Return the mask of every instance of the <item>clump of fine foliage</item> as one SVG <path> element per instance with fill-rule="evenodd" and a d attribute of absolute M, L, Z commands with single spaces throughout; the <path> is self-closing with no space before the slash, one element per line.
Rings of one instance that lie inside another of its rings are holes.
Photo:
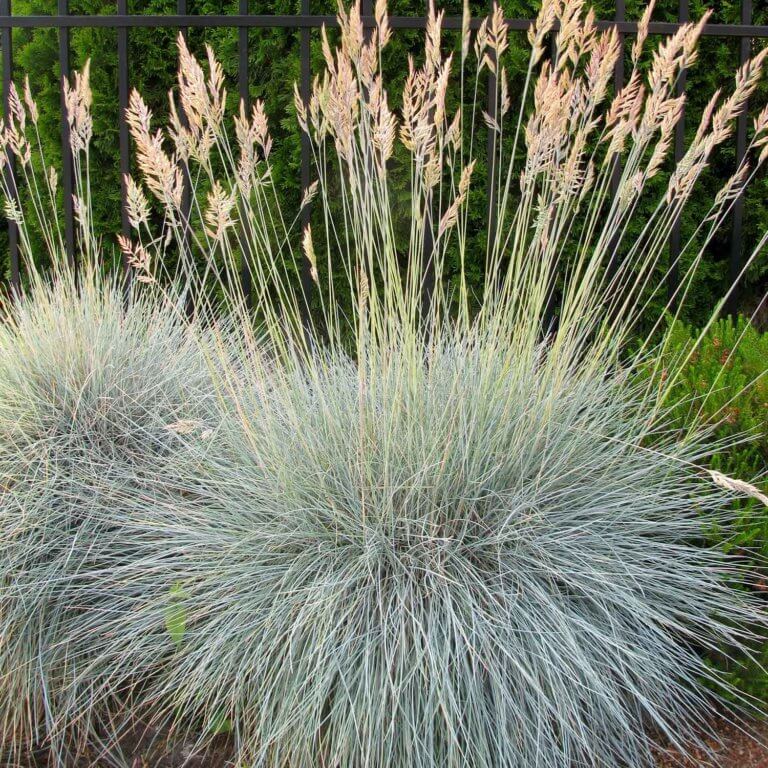
<path fill-rule="evenodd" d="M 126 294 L 116 282 L 89 273 L 76 280 L 66 269 L 50 284 L 35 276 L 31 291 L 4 306 L 0 335 L 0 736 L 11 752 L 5 759 L 18 760 L 26 747 L 50 745 L 63 765 L 71 765 L 90 733 L 103 725 L 110 707 L 120 702 L 106 700 L 98 675 L 110 678 L 117 672 L 131 673 L 129 661 L 122 670 L 97 670 L 97 674 L 85 674 L 91 653 L 84 626 L 98 627 L 114 607 L 99 581 L 100 574 L 114 572 L 132 560 L 133 547 L 124 527 L 129 513 L 114 492 L 138 494 L 148 476 L 156 476 L 181 448 L 185 421 L 204 411 L 211 396 L 207 365 L 194 329 L 186 327 L 177 307 L 144 294 L 126 305 Z M 112 680 L 116 695 L 129 694 Z"/>
<path fill-rule="evenodd" d="M 155 713 L 161 721 L 181 712 L 180 724 L 190 729 L 226 722 L 236 731 L 244 764 L 292 765 L 498 766 L 647 765 L 651 759 L 645 722 L 682 741 L 681 724 L 703 726 L 709 697 L 697 687 L 700 676 L 725 687 L 698 654 L 697 642 L 739 644 L 741 633 L 728 624 L 754 618 L 752 608 L 725 583 L 740 574 L 720 552 L 697 547 L 703 524 L 723 520 L 724 496 L 689 467 L 701 461 L 703 448 L 640 428 L 649 402 L 619 375 L 596 382 L 592 371 L 564 371 L 538 347 L 524 352 L 490 336 L 435 339 L 424 358 L 402 357 L 402 340 L 370 357 L 363 371 L 339 354 L 270 374 L 270 387 L 239 398 L 244 415 L 223 420 L 198 469 L 197 487 L 177 483 L 147 516 L 136 506 L 137 539 L 160 538 L 183 594 L 178 603 L 184 626 L 175 656 L 152 681 L 149 699 L 166 704 Z M 136 618 L 110 622 L 104 653 L 118 656 L 139 640 Z M 141 626 L 161 627 L 166 608 L 143 604 Z M 154 567 L 151 549 L 136 563 L 136 569 Z M 638 446 L 640 430 L 655 450 Z"/>
<path fill-rule="evenodd" d="M 312 149 L 317 177 L 297 209 L 284 204 L 265 104 L 228 113 L 224 71 L 211 50 L 203 66 L 179 37 L 180 67 L 165 130 L 137 91 L 127 110 L 139 175 L 125 179 L 130 236 L 120 235 L 120 249 L 135 278 L 160 291 L 172 263 L 198 306 L 191 327 L 207 327 L 213 413 L 184 413 L 184 449 L 142 475 L 141 490 L 110 486 L 126 546 L 118 568 L 102 569 L 92 582 L 110 609 L 72 624 L 71 642 L 89 652 L 77 678 L 58 689 L 73 697 L 72 720 L 91 718 L 95 704 L 77 693 L 80 681 L 98 686 L 97 704 L 130 693 L 134 712 L 204 746 L 216 734 L 229 731 L 237 764 L 275 767 L 543 768 L 651 766 L 660 740 L 685 750 L 703 731 L 718 693 L 731 694 L 729 681 L 708 666 L 701 651 L 740 646 L 766 623 L 741 563 L 703 540 L 714 526 L 726 526 L 734 495 L 763 499 L 756 486 L 708 466 L 710 427 L 699 418 L 680 431 L 673 396 L 684 362 L 667 365 L 667 311 L 675 318 L 690 295 L 702 256 L 743 188 L 768 158 L 768 109 L 758 114 L 744 160 L 710 203 L 695 236 L 683 245 L 677 294 L 668 298 L 667 237 L 759 82 L 767 51 L 760 51 L 737 72 L 732 90 L 714 95 L 680 162 L 666 181 L 662 177 L 685 101 L 676 88 L 681 73 L 693 67 L 704 20 L 686 25 L 647 55 L 651 3 L 638 24 L 625 88 L 613 94 L 610 85 L 622 45 L 617 29 L 599 30 L 579 0 L 546 0 L 528 36 L 531 51 L 525 79 L 513 93 L 508 72 L 509 36 L 501 8 L 475 26 L 465 6 L 458 49 L 450 52 L 441 34 L 443 15 L 430 6 L 423 55 L 410 61 L 397 107 L 380 69 L 392 33 L 384 2 L 376 3 L 374 29 L 366 30 L 359 5 L 340 9 L 337 47 L 322 33 L 323 67 L 308 98 L 296 91 L 295 110 Z M 87 181 L 92 102 L 87 69 L 66 85 L 78 196 L 80 241 L 90 257 L 98 253 Z M 40 170 L 27 159 L 25 126 L 38 118 L 29 89 L 11 99 L 11 121 L 2 139 L 30 179 Z M 493 194 L 486 239 L 472 236 L 467 206 L 478 188 L 476 149 L 488 146 Z M 491 83 L 492 114 L 483 110 L 470 72 Z M 54 220 L 41 228 L 48 250 L 62 249 Z M 479 291 L 470 279 L 470 260 L 485 264 Z M 41 183 L 37 207 L 55 205 L 55 195 Z M 464 98 L 458 107 L 446 96 L 453 77 Z M 113 510 L 101 505 L 92 519 L 109 526 Z M 32 259 L 31 240 L 21 237 L 22 254 Z M 768 240 L 767 234 L 747 260 L 746 270 Z M 234 341 L 227 332 L 234 320 L 243 331 Z"/>

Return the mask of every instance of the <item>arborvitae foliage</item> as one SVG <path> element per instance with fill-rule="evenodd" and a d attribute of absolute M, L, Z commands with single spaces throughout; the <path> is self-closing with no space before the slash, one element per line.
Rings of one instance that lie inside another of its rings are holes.
<path fill-rule="evenodd" d="M 76 29 L 71 32 L 73 65 L 81 68 L 89 57 L 92 61 L 94 101 L 95 141 L 92 150 L 94 217 L 98 232 L 107 235 L 106 246 L 114 248 L 112 233 L 119 229 L 118 118 L 116 40 L 114 30 Z M 262 29 L 250 31 L 250 92 L 253 99 L 263 99 L 276 140 L 272 163 L 289 208 L 299 203 L 299 135 L 294 118 L 293 99 L 288 85 L 299 78 L 299 38 L 297 30 Z M 21 30 L 14 33 L 17 72 L 28 74 L 41 110 L 41 133 L 47 157 L 56 162 L 60 147 L 58 49 L 54 32 Z M 168 53 L 173 44 L 175 31 L 138 29 L 130 32 L 131 83 L 140 89 L 150 107 L 161 115 L 165 113 L 168 90 L 174 83 L 174 60 Z M 701 43 L 703 60 L 688 72 L 686 135 L 690 142 L 707 101 L 714 88 L 727 87 L 738 61 L 738 45 L 735 39 L 705 38 Z M 684 311 L 686 319 L 699 324 L 709 315 L 712 295 L 720 295 L 729 278 L 730 232 L 725 226 L 709 247 Z M 732 140 L 715 155 L 697 193 L 681 219 L 684 241 L 706 213 L 707 202 L 735 168 L 735 144 Z M 212 44 L 231 83 L 229 107 L 237 108 L 237 31 L 233 29 L 191 30 L 189 37 L 192 50 L 202 55 L 204 42 Z M 409 54 L 420 57 L 421 37 L 414 31 L 396 30 L 382 61 L 391 97 L 398 98 L 405 78 L 402 64 Z M 747 193 L 744 227 L 745 256 L 768 225 L 768 187 L 763 176 L 754 181 Z M 528 54 L 524 32 L 509 34 L 509 79 L 513 94 L 522 87 Z M 743 282 L 740 303 L 750 311 L 766 289 L 767 259 L 759 258 Z M 471 194 L 467 212 L 471 235 L 479 246 L 487 239 L 487 201 L 484 194 Z M 694 0 L 690 5 L 691 18 L 698 18 L 713 4 L 713 23 L 737 23 L 740 19 L 740 1 L 710 3 Z M 188 0 L 190 14 L 237 14 L 239 6 L 237 0 Z M 143 14 L 175 14 L 176 0 L 130 0 L 129 12 Z M 535 0 L 505 0 L 500 4 L 508 18 L 534 18 L 541 4 Z M 70 0 L 71 13 L 99 14 L 114 13 L 114 0 Z M 266 5 L 251 2 L 252 13 L 292 14 L 300 11 L 298 0 L 277 0 Z M 14 14 L 51 13 L 50 0 L 13 0 Z M 470 252 L 464 267 L 473 290 L 480 291 L 484 262 Z M 413 0 L 399 0 L 390 8 L 391 14 L 422 16 L 428 4 Z M 653 18 L 660 21 L 677 20 L 678 0 L 660 0 Z M 312 34 L 312 72 L 322 71 L 319 31 Z M 338 8 L 332 0 L 312 0 L 311 13 L 334 14 Z M 593 3 L 598 18 L 613 19 L 616 8 L 611 0 Z M 640 0 L 626 2 L 627 19 L 638 19 L 647 4 Z M 477 145 L 477 178 L 482 178 L 486 168 L 483 135 Z M 768 10 L 755 3 L 754 24 L 768 24 Z M 461 2 L 440 4 L 448 14 L 462 15 Z M 470 9 L 478 16 L 487 13 L 487 3 L 473 2 Z M 655 183 L 659 190 L 664 187 L 670 166 L 666 164 Z M 402 205 L 408 207 L 408 188 L 397 189 Z M 632 39 L 628 37 L 624 50 L 627 68 Z M 460 96 L 451 84 L 448 97 L 455 102 Z M 458 45 L 458 34 L 446 33 L 446 40 Z M 479 82 L 481 101 L 485 96 L 485 80 Z M 641 215 L 629 227 L 637 234 Z M 0 246 L 5 244 L 5 228 L 0 226 Z M 457 270 L 459 254 L 450 254 Z M 643 216 L 653 210 L 640 204 Z M 7 273 L 4 247 L 2 269 Z M 761 86 L 760 94 L 764 98 L 767 87 Z M 755 52 L 760 41 L 752 41 Z"/>

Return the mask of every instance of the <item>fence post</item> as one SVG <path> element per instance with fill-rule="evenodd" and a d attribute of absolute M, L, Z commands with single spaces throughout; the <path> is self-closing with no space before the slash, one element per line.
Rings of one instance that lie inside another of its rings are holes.
<path fill-rule="evenodd" d="M 733 209 L 733 220 L 730 245 L 729 274 L 728 287 L 733 286 L 740 274 L 743 264 L 743 230 L 744 196 L 742 192 L 734 202 Z M 745 104 L 742 111 L 737 120 L 736 139 L 736 168 L 742 162 L 746 154 L 748 121 L 748 104 Z M 739 65 L 745 64 L 749 58 L 751 41 L 748 37 L 742 35 L 740 40 Z M 752 0 L 741 0 L 741 25 L 749 25 L 752 21 Z M 726 304 L 726 312 L 733 315 L 737 310 L 740 291 L 740 287 L 735 285 Z"/>
<path fill-rule="evenodd" d="M 122 234 L 126 237 L 131 237 L 131 227 L 128 215 L 127 198 L 127 179 L 130 173 L 130 137 L 126 114 L 129 103 L 129 91 L 130 85 L 128 43 L 128 28 L 124 26 L 117 28 L 118 86 L 119 120 L 120 172 L 121 176 L 121 226 Z M 122 264 L 125 276 L 126 291 L 128 291 L 132 277 L 132 272 L 126 254 L 122 255 Z M 127 0 L 117 0 L 117 13 L 121 16 L 127 15 Z"/>
<path fill-rule="evenodd" d="M 300 31 L 300 96 L 304 104 L 308 107 L 311 96 L 311 29 L 302 24 Z M 309 135 L 302 130 L 300 140 L 300 172 L 301 202 L 303 202 L 311 184 L 311 144 Z M 305 326 L 308 330 L 312 327 L 310 321 L 311 299 L 313 289 L 312 268 L 306 253 L 302 252 L 301 273 L 302 294 L 304 299 Z M 302 207 L 300 214 L 300 220 L 302 232 L 311 224 L 311 206 L 307 204 Z M 305 16 L 311 13 L 310 0 L 301 0 L 300 15 Z"/>
<path fill-rule="evenodd" d="M 10 26 L 4 26 L 0 42 L 2 46 L 3 82 L 3 113 L 7 122 L 10 114 L 10 97 L 13 72 L 12 39 L 12 30 Z M 8 218 L 9 259 L 10 263 L 10 284 L 13 295 L 20 291 L 19 238 L 18 223 Z M 18 201 L 18 194 L 15 181 L 15 158 L 12 151 L 8 150 L 6 154 L 6 164 L 4 169 L 5 181 L 8 191 L 14 201 Z M 10 19 L 11 13 L 11 0 L 0 0 L 0 16 Z"/>
<path fill-rule="evenodd" d="M 62 197 L 64 213 L 65 246 L 67 261 L 71 268 L 76 269 L 75 250 L 75 236 L 73 198 L 74 192 L 73 163 L 68 112 L 66 102 L 65 91 L 71 74 L 70 59 L 70 29 L 65 26 L 59 26 L 59 68 L 61 81 L 60 94 L 61 121 L 60 126 L 62 162 Z M 69 0 L 58 0 L 58 15 L 63 16 L 69 16 Z"/>
<path fill-rule="evenodd" d="M 613 76 L 614 92 L 619 93 L 624 86 L 625 74 L 624 59 L 625 35 L 620 31 L 618 35 L 619 47 L 619 55 L 615 64 Z M 610 241 L 608 248 L 608 260 L 606 268 L 610 279 L 615 275 L 618 264 L 618 256 L 617 252 L 621 239 L 621 235 L 618 231 Z M 614 200 L 619 190 L 622 173 L 622 163 L 620 153 L 614 158 L 611 179 L 611 195 Z M 616 0 L 616 10 L 614 20 L 623 23 L 626 19 L 626 7 L 625 0 Z"/>
<path fill-rule="evenodd" d="M 434 292 L 435 276 L 434 253 L 434 207 L 431 191 L 427 191 L 426 208 L 424 213 L 421 258 L 421 319 L 429 319 Z M 431 116 L 435 115 L 432 109 Z M 429 4 L 427 3 L 427 13 Z"/>
<path fill-rule="evenodd" d="M 180 212 L 182 233 L 180 245 L 182 259 L 189 259 L 189 233 L 191 209 L 191 181 L 188 163 L 183 161 L 180 164 L 182 175 L 182 195 Z M 194 301 L 192 293 L 192 284 L 187 287 L 186 312 L 191 317 L 194 313 Z M 188 16 L 188 9 L 187 0 L 177 0 L 177 11 L 179 16 Z M 180 121 L 183 127 L 188 128 L 189 124 L 183 105 L 179 104 L 178 112 Z M 187 43 L 188 35 L 188 30 L 183 26 L 179 31 L 181 36 Z"/>
<path fill-rule="evenodd" d="M 670 235 L 669 252 L 668 295 L 672 305 L 676 304 L 675 296 L 679 288 L 679 260 L 681 252 L 681 216 L 679 212 L 674 221 Z M 675 130 L 674 158 L 676 166 L 685 154 L 685 103 Z M 690 20 L 689 0 L 679 0 L 678 19 L 679 23 L 686 23 Z M 675 91 L 677 97 L 684 95 L 687 81 L 687 69 L 683 68 L 679 74 Z"/>
<path fill-rule="evenodd" d="M 486 153 L 487 157 L 487 172 L 486 187 L 488 222 L 487 249 L 488 256 L 493 253 L 497 227 L 496 174 L 496 133 L 492 125 L 497 121 L 497 91 L 498 85 L 497 76 L 491 67 L 489 67 L 487 81 L 486 113 L 490 119 L 490 123 L 487 127 Z M 488 54 L 495 67 L 499 66 L 495 51 L 489 49 Z M 496 0 L 491 0 L 488 12 L 493 13 Z"/>
<path fill-rule="evenodd" d="M 247 216 L 248 206 L 241 201 L 241 234 L 240 241 L 242 252 L 241 256 L 240 275 L 241 289 L 248 309 L 252 306 L 252 284 L 250 238 L 251 234 L 250 225 Z M 249 85 L 249 31 L 247 26 L 241 26 L 238 31 L 238 83 L 239 97 L 245 113 L 250 120 L 251 103 Z M 239 0 L 239 14 L 246 17 L 249 13 L 249 0 Z"/>

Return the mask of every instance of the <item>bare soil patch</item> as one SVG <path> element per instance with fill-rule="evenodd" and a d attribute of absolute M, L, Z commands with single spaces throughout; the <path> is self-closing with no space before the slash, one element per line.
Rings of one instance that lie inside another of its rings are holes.
<path fill-rule="evenodd" d="M 137 730 L 127 736 L 120 745 L 119 756 L 115 754 L 110 758 L 101 758 L 95 751 L 83 758 L 71 768 L 232 768 L 228 739 L 222 736 L 211 750 L 203 755 L 193 755 L 195 745 L 183 743 L 168 745 L 158 734 L 146 729 Z M 683 758 L 677 750 L 660 751 L 657 762 L 658 768 L 768 768 L 768 721 L 751 722 L 743 729 L 725 721 L 718 721 L 713 729 L 717 736 L 707 739 L 707 743 L 715 758 L 708 757 L 705 753 L 697 751 L 691 756 Z M 30 756 L 20 768 L 48 768 L 49 764 L 43 751 Z"/>
<path fill-rule="evenodd" d="M 768 722 L 751 722 L 744 729 L 724 721 L 718 721 L 713 729 L 717 736 L 706 740 L 715 758 L 711 758 L 697 749 L 690 758 L 681 758 L 680 753 L 675 750 L 669 750 L 659 755 L 658 764 L 659 768 L 768 768 Z"/>

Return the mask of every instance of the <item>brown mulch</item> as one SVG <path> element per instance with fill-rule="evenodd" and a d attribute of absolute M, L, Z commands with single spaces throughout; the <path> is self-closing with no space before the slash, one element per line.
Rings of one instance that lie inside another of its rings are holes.
<path fill-rule="evenodd" d="M 707 744 L 713 755 L 714 759 L 699 750 L 694 750 L 691 758 L 681 759 L 680 753 L 675 750 L 667 750 L 659 755 L 658 764 L 659 768 L 768 768 L 768 722 L 752 722 L 742 729 L 728 722 L 720 721 L 712 728 L 717 735 L 717 739 L 713 738 L 706 739 Z"/>
<path fill-rule="evenodd" d="M 111 748 L 109 757 L 94 747 L 67 762 L 67 768 L 233 768 L 231 742 L 226 736 L 216 737 L 208 750 L 201 754 L 193 741 L 176 740 L 170 741 L 167 733 L 142 724 L 138 723 L 122 735 L 117 746 Z M 13 768 L 51 768 L 55 763 L 47 750 L 40 750 L 26 756 L 19 766 L 13 762 Z M 11 763 L 1 763 L 10 768 Z"/>
<path fill-rule="evenodd" d="M 707 743 L 715 758 L 711 759 L 705 753 L 696 751 L 691 757 L 682 759 L 680 753 L 674 750 L 660 752 L 657 764 L 659 768 L 768 768 L 768 721 L 753 722 L 743 729 L 724 721 L 720 721 L 712 727 L 718 738 L 707 739 Z M 140 735 L 136 732 L 129 735 L 121 745 L 122 759 L 119 764 L 132 768 L 229 768 L 233 765 L 229 758 L 226 737 L 222 737 L 218 746 L 205 755 L 190 755 L 194 751 L 191 744 L 177 744 L 173 747 L 163 746 L 162 739 L 153 739 L 146 729 Z M 76 765 L 77 768 L 115 768 L 115 761 L 97 761 L 92 755 Z M 21 768 L 46 768 L 48 762 L 43 755 L 38 755 L 36 759 L 32 758 Z"/>

